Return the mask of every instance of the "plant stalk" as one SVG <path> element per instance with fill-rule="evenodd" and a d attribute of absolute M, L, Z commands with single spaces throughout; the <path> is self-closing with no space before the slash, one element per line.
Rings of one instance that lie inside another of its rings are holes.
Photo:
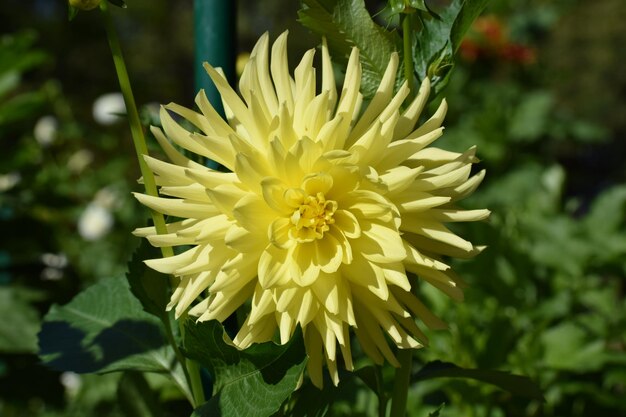
<path fill-rule="evenodd" d="M 100 5 L 105 29 L 118 79 L 125 104 L 133 142 L 143 180 L 146 193 L 151 196 L 158 197 L 156 182 L 153 174 L 144 159 L 144 155 L 148 154 L 147 146 L 125 63 L 117 33 L 106 1 L 102 1 Z M 196 407 L 202 404 L 205 400 L 198 367 L 196 363 L 183 357 L 173 335 L 170 320 L 167 318 L 162 320 L 165 326 L 165 331 L 177 357 L 184 369 L 186 378 L 191 388 L 193 394 L 192 405 Z M 166 234 L 167 232 L 164 216 L 154 210 L 150 210 L 157 234 Z M 174 255 L 172 247 L 167 246 L 161 248 L 163 257 L 169 257 Z M 176 287 L 174 278 L 170 277 L 171 286 Z M 183 321 L 178 321 L 182 335 Z"/>
<path fill-rule="evenodd" d="M 389 417 L 406 417 L 407 400 L 412 368 L 412 361 L 413 349 L 399 349 L 397 355 L 400 366 L 396 371 L 392 395 L 391 412 Z"/>
<path fill-rule="evenodd" d="M 408 99 L 410 100 L 414 97 L 415 89 L 414 67 L 412 51 L 412 44 L 413 28 L 411 24 L 411 18 L 409 14 L 404 14 L 402 18 L 403 46 L 403 62 L 405 79 L 408 81 L 409 93 Z"/>

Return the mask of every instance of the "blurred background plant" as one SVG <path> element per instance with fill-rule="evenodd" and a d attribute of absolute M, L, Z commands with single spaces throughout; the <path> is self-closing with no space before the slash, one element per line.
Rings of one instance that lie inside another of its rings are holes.
<path fill-rule="evenodd" d="M 451 379 L 416 382 L 409 398 L 410 416 L 558 416 L 621 415 L 626 413 L 626 315 L 626 174 L 623 161 L 626 154 L 626 60 L 622 49 L 626 41 L 626 4 L 621 0 L 599 0 L 592 3 L 579 0 L 493 0 L 464 41 L 449 86 L 442 92 L 450 101 L 442 147 L 460 152 L 475 144 L 488 174 L 484 185 L 466 206 L 491 208 L 490 222 L 464 228 L 469 240 L 489 245 L 481 257 L 455 265 L 469 285 L 464 303 L 456 304 L 424 289 L 428 303 L 450 326 L 450 330 L 430 333 L 431 346 L 416 355 L 424 363 L 437 359 L 468 367 L 504 370 L 533 377 L 544 388 L 546 403 L 529 402 L 483 384 Z M 129 232 L 148 218 L 131 198 L 138 175 L 127 124 L 123 118 L 115 76 L 98 13 L 82 13 L 69 25 L 65 2 L 4 0 L 0 8 L 0 140 L 0 220 L 2 224 L 0 263 L 0 416 L 135 416 L 124 407 L 125 384 L 118 374 L 99 376 L 56 372 L 39 365 L 36 354 L 40 319 L 52 303 L 64 303 L 96 280 L 125 272 L 125 264 L 138 243 Z M 125 11 L 113 9 L 145 124 L 158 123 L 156 102 L 190 104 L 193 98 L 192 1 L 134 0 Z M 241 5 L 238 14 L 239 51 L 244 55 L 262 32 L 269 30 L 272 37 L 289 28 L 291 46 L 297 56 L 317 40 L 295 21 L 298 2 L 267 0 Z M 376 415 L 376 398 L 359 379 L 343 377 L 339 390 L 329 399 L 328 415 Z M 186 415 L 190 412 L 166 380 L 148 379 L 151 388 L 166 405 L 162 415 Z M 381 24 L 394 26 L 383 1 L 366 2 Z M 431 1 L 434 8 L 446 1 Z"/>

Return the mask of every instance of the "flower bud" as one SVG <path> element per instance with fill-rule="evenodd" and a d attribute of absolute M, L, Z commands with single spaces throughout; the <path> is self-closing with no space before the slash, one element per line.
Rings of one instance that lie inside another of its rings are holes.
<path fill-rule="evenodd" d="M 69 5 L 81 10 L 90 10 L 95 8 L 99 6 L 101 0 L 69 0 Z"/>

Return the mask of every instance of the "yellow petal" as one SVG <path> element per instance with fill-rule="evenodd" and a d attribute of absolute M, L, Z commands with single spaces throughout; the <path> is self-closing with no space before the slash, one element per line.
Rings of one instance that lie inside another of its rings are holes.
<path fill-rule="evenodd" d="M 406 109 L 398 121 L 393 136 L 393 140 L 404 139 L 413 130 L 426 103 L 430 92 L 430 81 L 428 77 L 425 77 L 414 100 L 411 103 Z"/>
<path fill-rule="evenodd" d="M 214 205 L 206 203 L 194 203 L 179 199 L 155 197 L 136 193 L 132 194 L 143 204 L 161 213 L 182 218 L 189 218 L 200 219 L 207 218 L 221 213 L 219 211 Z"/>
<path fill-rule="evenodd" d="M 289 237 L 289 231 L 293 226 L 289 218 L 281 217 L 272 222 L 268 230 L 269 240 L 271 243 L 279 248 L 283 249 L 287 249 L 297 243 Z"/>
<path fill-rule="evenodd" d="M 383 171 L 397 166 L 408 159 L 412 155 L 430 144 L 443 135 L 443 128 L 439 128 L 416 138 L 405 139 L 391 142 L 384 154 L 375 166 L 378 170 Z"/>
<path fill-rule="evenodd" d="M 287 56 L 287 41 L 288 31 L 285 31 L 278 37 L 272 46 L 271 53 L 270 67 L 273 81 L 279 103 L 286 103 L 286 108 L 292 111 L 293 107 L 293 98 L 292 85 L 294 82 L 289 74 Z"/>
<path fill-rule="evenodd" d="M 270 244 L 260 256 L 258 268 L 258 275 L 259 283 L 263 289 L 268 289 L 276 286 L 285 285 L 292 280 L 292 275 L 290 268 L 292 262 L 290 258 L 291 253 L 287 250 L 277 248 Z"/>

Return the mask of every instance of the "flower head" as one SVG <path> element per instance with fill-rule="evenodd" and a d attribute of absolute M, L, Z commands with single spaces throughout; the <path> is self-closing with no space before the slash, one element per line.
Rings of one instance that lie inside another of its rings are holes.
<path fill-rule="evenodd" d="M 147 163 L 156 176 L 162 198 L 137 194 L 139 201 L 159 212 L 183 219 L 167 225 L 167 234 L 157 235 L 153 227 L 138 229 L 135 234 L 146 237 L 154 245 L 190 245 L 189 249 L 173 257 L 146 261 L 151 268 L 180 278 L 169 305 L 179 315 L 187 311 L 201 320 L 224 320 L 238 308 L 249 303 L 249 314 L 233 341 L 240 348 L 271 340 L 277 333 L 282 344 L 289 340 L 298 324 L 303 330 L 310 378 L 321 387 L 323 361 L 337 384 L 337 362 L 340 355 L 347 369 L 352 369 L 351 334 L 374 362 L 398 364 L 388 340 L 400 348 L 419 348 L 428 341 L 415 322 L 416 317 L 431 329 L 444 326 L 418 299 L 415 276 L 456 299 L 463 298 L 458 279 L 441 259 L 443 255 L 469 257 L 481 250 L 444 227 L 444 222 L 473 221 L 487 218 L 488 210 L 459 210 L 454 203 L 470 194 L 482 180 L 484 171 L 470 177 L 476 149 L 459 154 L 428 146 L 442 135 L 446 101 L 425 124 L 415 127 L 429 92 L 429 80 L 424 81 L 416 98 L 401 109 L 409 93 L 406 83 L 393 95 L 398 56 L 393 54 L 377 93 L 362 112 L 360 51 L 352 49 L 341 94 L 337 93 L 327 46 L 322 47 L 321 92 L 317 91 L 312 49 L 305 54 L 291 78 L 288 69 L 285 33 L 269 48 L 267 34 L 261 37 L 253 51 L 239 82 L 240 97 L 228 84 L 221 72 L 206 64 L 206 70 L 220 91 L 228 121 L 221 120 L 201 90 L 196 99 L 200 113 L 172 103 L 161 110 L 162 129 L 151 129 L 170 160 L 169 164 L 146 156 Z M 183 156 L 171 143 L 218 162 L 232 172 L 214 171 Z M 188 132 L 171 117 L 172 111 L 195 125 L 200 132 Z"/>

